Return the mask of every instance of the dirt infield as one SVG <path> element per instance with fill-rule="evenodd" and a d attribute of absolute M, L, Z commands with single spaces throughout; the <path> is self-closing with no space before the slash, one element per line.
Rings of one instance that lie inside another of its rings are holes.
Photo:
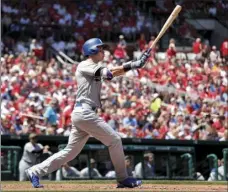
<path fill-rule="evenodd" d="M 104 192 L 117 191 L 137 191 L 144 192 L 142 191 L 161 192 L 217 192 L 228 192 L 228 187 L 226 182 L 220 183 L 207 183 L 205 182 L 201 183 L 193 182 L 187 183 L 185 182 L 181 183 L 170 181 L 162 184 L 162 182 L 158 183 L 154 181 L 147 182 L 139 188 L 129 189 L 128 188 L 122 189 L 117 189 L 114 181 L 107 182 L 103 182 L 99 181 L 96 183 L 96 181 L 91 182 L 86 180 L 83 184 L 83 181 L 79 182 L 75 181 L 66 181 L 64 182 L 43 182 L 45 187 L 41 189 L 36 189 L 32 188 L 30 182 L 2 182 L 1 187 L 2 191 L 19 191 L 23 192 L 30 191 L 40 191 L 44 192 L 53 191 L 65 191 L 63 192 L 72 191 L 100 191 Z"/>

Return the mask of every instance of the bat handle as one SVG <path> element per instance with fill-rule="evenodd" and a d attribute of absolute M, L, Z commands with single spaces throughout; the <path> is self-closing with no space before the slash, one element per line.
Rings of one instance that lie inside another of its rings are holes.
<path fill-rule="evenodd" d="M 146 53 L 149 54 L 150 54 L 150 53 L 152 49 L 153 48 L 148 48 L 150 49 L 147 49 Z"/>

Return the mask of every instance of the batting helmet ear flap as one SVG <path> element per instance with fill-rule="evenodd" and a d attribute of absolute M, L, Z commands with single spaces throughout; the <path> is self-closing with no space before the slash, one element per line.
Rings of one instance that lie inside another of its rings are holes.
<path fill-rule="evenodd" d="M 102 39 L 97 38 L 93 38 L 88 40 L 83 44 L 82 51 L 82 52 L 84 56 L 88 56 L 92 55 L 97 54 L 99 50 L 98 47 L 100 46 L 104 46 L 104 43 L 100 40 Z"/>

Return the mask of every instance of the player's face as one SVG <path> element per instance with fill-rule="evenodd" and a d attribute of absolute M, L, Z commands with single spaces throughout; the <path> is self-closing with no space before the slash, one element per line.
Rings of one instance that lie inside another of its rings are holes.
<path fill-rule="evenodd" d="M 149 162 L 152 163 L 153 161 L 153 156 L 151 155 L 149 155 Z"/>
<path fill-rule="evenodd" d="M 32 138 L 30 141 L 30 142 L 35 144 L 36 142 L 37 144 L 37 139 L 36 138 Z"/>
<path fill-rule="evenodd" d="M 103 47 L 98 47 L 98 53 L 96 55 L 92 55 L 90 56 L 95 63 L 97 63 L 103 60 L 104 58 L 104 52 Z"/>
<path fill-rule="evenodd" d="M 101 62 L 104 58 L 104 52 L 103 47 L 98 47 L 99 50 L 97 56 L 98 54 L 98 58 Z"/>
<path fill-rule="evenodd" d="M 131 163 L 131 161 L 129 160 L 125 160 L 125 163 L 126 167 L 130 167 Z"/>

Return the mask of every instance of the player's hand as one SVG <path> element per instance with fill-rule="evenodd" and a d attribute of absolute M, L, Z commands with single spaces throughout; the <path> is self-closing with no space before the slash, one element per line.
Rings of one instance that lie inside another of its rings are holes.
<path fill-rule="evenodd" d="M 145 64 L 148 59 L 150 56 L 150 49 L 147 49 L 142 55 L 140 58 L 141 62 L 144 63 L 143 66 Z"/>
<path fill-rule="evenodd" d="M 124 70 L 127 71 L 132 69 L 136 69 L 141 68 L 143 67 L 150 56 L 151 49 L 150 48 L 146 50 L 141 56 L 138 60 L 134 61 L 130 61 L 126 63 L 123 64 Z"/>
<path fill-rule="evenodd" d="M 150 52 L 146 51 L 142 54 L 142 55 L 139 60 L 135 61 L 132 62 L 132 66 L 133 70 L 135 68 L 142 68 L 143 67 L 150 56 Z"/>

